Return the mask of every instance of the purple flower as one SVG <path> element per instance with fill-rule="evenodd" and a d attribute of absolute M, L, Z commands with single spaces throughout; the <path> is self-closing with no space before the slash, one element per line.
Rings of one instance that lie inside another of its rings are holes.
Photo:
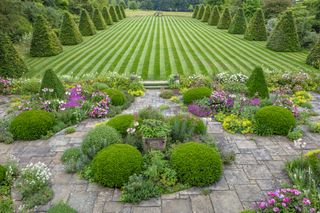
<path fill-rule="evenodd" d="M 310 208 L 309 212 L 311 213 L 315 213 L 316 209 L 315 211 L 315 208 Z"/>
<path fill-rule="evenodd" d="M 253 106 L 257 106 L 260 105 L 260 99 L 258 98 L 254 98 L 250 100 L 250 104 Z"/>
<path fill-rule="evenodd" d="M 273 210 L 273 212 L 279 212 L 281 210 L 277 207 L 274 207 Z"/>
<path fill-rule="evenodd" d="M 303 198 L 303 203 L 306 205 L 310 205 L 311 203 L 311 201 L 307 198 Z"/>
<path fill-rule="evenodd" d="M 291 201 L 291 199 L 287 197 L 286 196 L 283 200 L 284 203 L 287 203 Z"/>
<path fill-rule="evenodd" d="M 188 111 L 193 114 L 199 117 L 208 117 L 212 112 L 210 108 L 209 107 L 201 106 L 200 106 L 196 104 L 190 104 L 188 107 Z"/>
<path fill-rule="evenodd" d="M 228 98 L 226 101 L 226 106 L 230 108 L 234 106 L 234 100 L 232 98 Z"/>

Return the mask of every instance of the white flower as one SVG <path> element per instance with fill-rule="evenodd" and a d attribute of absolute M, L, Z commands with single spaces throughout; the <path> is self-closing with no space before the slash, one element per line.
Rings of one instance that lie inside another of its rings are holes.
<path fill-rule="evenodd" d="M 135 127 L 139 126 L 139 122 L 135 121 L 134 123 L 134 127 Z"/>

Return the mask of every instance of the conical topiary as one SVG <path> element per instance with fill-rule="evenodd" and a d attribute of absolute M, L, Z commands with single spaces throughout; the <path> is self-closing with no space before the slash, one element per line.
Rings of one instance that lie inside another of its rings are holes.
<path fill-rule="evenodd" d="M 62 99 L 63 101 L 65 94 L 65 89 L 62 83 L 52 69 L 48 69 L 47 71 L 46 69 L 44 76 L 43 76 L 41 85 L 40 90 L 40 95 L 48 99 Z"/>
<path fill-rule="evenodd" d="M 119 20 L 115 9 L 113 5 L 111 5 L 109 9 L 109 12 L 113 21 L 114 22 L 118 22 Z"/>
<path fill-rule="evenodd" d="M 231 20 L 231 16 L 228 8 L 225 8 L 221 16 L 217 25 L 217 28 L 220 29 L 228 29 L 230 25 Z"/>
<path fill-rule="evenodd" d="M 75 45 L 80 43 L 83 41 L 82 36 L 79 30 L 70 13 L 65 11 L 62 24 L 60 30 L 60 40 L 63 45 Z"/>
<path fill-rule="evenodd" d="M 220 14 L 218 6 L 214 6 L 214 7 L 211 11 L 210 18 L 209 16 L 208 24 L 212 26 L 216 26 L 218 23 L 220 19 Z"/>
<path fill-rule="evenodd" d="M 197 19 L 199 19 L 200 20 L 203 16 L 205 9 L 204 5 L 201 5 L 200 7 L 197 15 Z"/>
<path fill-rule="evenodd" d="M 28 72 L 28 69 L 25 63 L 22 59 L 19 54 L 14 47 L 13 44 L 8 36 L 2 33 L 0 33 L 0 75 L 1 77 L 12 78 L 18 78 L 22 76 L 23 74 Z"/>
<path fill-rule="evenodd" d="M 275 51 L 282 52 L 290 52 L 299 51 L 301 48 L 297 32 L 297 30 L 294 17 L 292 11 L 287 11 L 281 16 L 280 21 L 279 21 L 271 34 L 267 44 L 267 48 L 268 48 Z"/>
<path fill-rule="evenodd" d="M 123 5 L 120 5 L 120 9 L 122 17 L 125 18 L 126 18 L 125 9 Z"/>
<path fill-rule="evenodd" d="M 95 34 L 96 34 L 96 30 L 94 25 L 87 11 L 86 10 L 82 10 L 80 18 L 79 27 L 80 33 L 81 31 L 82 36 L 91 36 Z"/>
<path fill-rule="evenodd" d="M 112 25 L 113 23 L 113 21 L 110 15 L 109 11 L 105 6 L 102 10 L 102 15 L 104 19 L 106 24 L 108 25 Z"/>
<path fill-rule="evenodd" d="M 121 11 L 119 5 L 116 5 L 115 8 L 117 15 L 119 20 L 122 20 L 123 19 Z"/>
<path fill-rule="evenodd" d="M 205 10 L 201 20 L 203 22 L 208 22 L 208 20 L 210 16 L 211 10 L 211 6 L 207 5 L 205 8 Z"/>
<path fill-rule="evenodd" d="M 192 18 L 196 18 L 199 11 L 199 5 L 196 5 L 192 15 Z"/>
<path fill-rule="evenodd" d="M 318 42 L 313 48 L 309 54 L 306 61 L 307 64 L 312 66 L 318 69 L 320 68 L 320 41 L 318 41 Z"/>
<path fill-rule="evenodd" d="M 269 93 L 268 88 L 264 74 L 263 69 L 260 67 L 256 67 L 251 74 L 246 84 L 248 89 L 248 95 L 251 97 L 257 96 L 263 98 L 269 98 Z"/>
<path fill-rule="evenodd" d="M 244 34 L 246 30 L 246 20 L 244 12 L 242 8 L 239 8 L 237 12 L 232 19 L 232 20 L 229 27 L 228 32 L 232 34 Z"/>
<path fill-rule="evenodd" d="M 89 14 L 91 19 L 93 18 L 95 8 L 94 7 L 92 4 L 86 4 L 84 8 L 85 8 L 85 9 L 88 13 Z"/>
<path fill-rule="evenodd" d="M 46 19 L 42 16 L 38 16 L 33 28 L 33 35 L 31 43 L 30 52 L 31 56 L 38 57 L 45 57 L 52 56 L 60 54 L 63 50 L 62 46 L 57 36 L 54 31 L 50 28 L 48 23 Z"/>
<path fill-rule="evenodd" d="M 244 36 L 244 39 L 252 41 L 263 41 L 267 40 L 267 35 L 264 18 L 263 11 L 260 9 L 258 9 L 254 14 L 249 23 Z"/>
<path fill-rule="evenodd" d="M 100 9 L 95 9 L 93 17 L 93 22 L 97 30 L 105 30 L 106 28 L 106 24 L 102 15 L 100 11 L 98 10 Z"/>

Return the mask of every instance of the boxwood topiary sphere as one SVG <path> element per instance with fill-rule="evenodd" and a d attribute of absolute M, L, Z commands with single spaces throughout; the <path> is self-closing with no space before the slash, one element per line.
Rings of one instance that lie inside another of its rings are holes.
<path fill-rule="evenodd" d="M 287 135 L 290 130 L 295 126 L 295 119 L 293 113 L 289 110 L 283 107 L 277 106 L 266 106 L 268 107 L 264 107 L 257 111 L 255 118 L 256 124 L 255 128 L 257 133 L 261 135 L 270 135 L 274 134 L 279 135 Z"/>
<path fill-rule="evenodd" d="M 170 161 L 173 167 L 177 173 L 178 177 L 183 183 L 192 185 L 193 186 L 205 186 L 213 183 L 219 180 L 222 173 L 222 161 L 219 153 L 216 149 L 209 147 L 206 145 L 195 142 L 188 142 L 177 146 L 173 149 Z"/>
<path fill-rule="evenodd" d="M 29 110 L 31 111 L 27 111 L 23 112 L 16 117 L 14 118 L 9 127 L 10 132 L 12 133 L 15 139 L 26 140 L 33 140 L 40 139 L 42 135 L 43 136 L 46 135 L 48 131 L 52 130 L 52 129 L 54 125 L 55 119 L 53 114 L 42 110 Z"/>
<path fill-rule="evenodd" d="M 124 105 L 126 101 L 126 97 L 124 93 L 119 90 L 115 89 L 105 89 L 107 90 L 103 90 L 111 99 L 111 104 L 115 106 L 120 106 Z"/>
<path fill-rule="evenodd" d="M 212 91 L 210 88 L 204 87 L 200 87 L 198 88 L 192 88 L 186 91 L 183 95 L 183 100 L 185 104 L 189 104 L 196 100 L 205 98 L 210 96 Z"/>
<path fill-rule="evenodd" d="M 143 162 L 143 159 L 141 154 L 137 149 L 130 145 L 124 144 L 114 144 L 104 149 L 98 153 L 95 157 L 92 162 L 92 170 L 95 180 L 101 184 L 108 187 L 120 187 L 124 185 L 128 181 L 130 176 L 141 171 L 141 167 Z"/>
<path fill-rule="evenodd" d="M 0 185 L 5 181 L 6 177 L 6 168 L 4 166 L 0 165 Z"/>
<path fill-rule="evenodd" d="M 118 131 L 122 136 L 126 136 L 127 134 L 127 129 L 131 127 L 133 127 L 132 126 L 134 122 L 134 116 L 131 114 L 125 114 L 123 115 L 118 115 L 111 119 L 106 123 L 107 125 L 112 127 Z"/>

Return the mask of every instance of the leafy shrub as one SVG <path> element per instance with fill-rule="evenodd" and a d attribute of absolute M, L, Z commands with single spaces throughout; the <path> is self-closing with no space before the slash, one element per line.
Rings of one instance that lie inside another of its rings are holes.
<path fill-rule="evenodd" d="M 138 115 L 139 119 L 143 120 L 148 119 L 160 120 L 164 120 L 164 115 L 157 109 L 153 107 L 149 106 L 149 107 L 144 108 L 140 110 L 139 109 Z"/>
<path fill-rule="evenodd" d="M 239 8 L 237 12 L 233 17 L 230 24 L 228 31 L 229 33 L 234 34 L 244 34 L 246 30 L 246 20 L 244 12 L 242 8 Z"/>
<path fill-rule="evenodd" d="M 143 140 L 141 134 L 136 133 L 134 134 L 128 134 L 125 139 L 125 143 L 131 145 L 135 147 L 140 151 L 142 152 L 144 147 L 143 148 L 144 143 L 143 145 Z"/>
<path fill-rule="evenodd" d="M 309 126 L 310 131 L 314 133 L 320 133 L 320 122 L 315 122 L 317 123 L 310 123 Z"/>
<path fill-rule="evenodd" d="M 167 138 L 170 132 L 170 126 L 166 123 L 160 120 L 149 119 L 145 119 L 140 127 L 141 134 L 146 138 Z"/>
<path fill-rule="evenodd" d="M 126 114 L 122 115 L 118 115 L 113 118 L 112 118 L 105 124 L 112 127 L 115 129 L 124 137 L 127 135 L 127 129 L 133 126 L 134 121 L 135 119 L 133 115 L 129 114 Z"/>
<path fill-rule="evenodd" d="M 11 123 L 10 119 L 6 118 L 4 118 L 0 120 L 0 143 L 10 144 L 14 142 L 13 136 L 11 132 L 9 131 L 10 121 Z"/>
<path fill-rule="evenodd" d="M 222 125 L 225 130 L 231 133 L 238 133 L 245 134 L 252 133 L 253 131 L 253 125 L 251 121 L 245 118 L 242 118 L 237 116 L 233 114 L 230 115 L 224 118 L 223 123 L 223 125 Z"/>
<path fill-rule="evenodd" d="M 264 73 L 262 68 L 260 67 L 256 67 L 251 74 L 246 84 L 248 89 L 248 95 L 251 97 L 253 97 L 257 95 L 262 98 L 265 99 L 265 98 L 269 98 L 269 93 L 267 83 L 265 79 Z"/>
<path fill-rule="evenodd" d="M 297 91 L 297 93 L 296 91 L 291 99 L 292 100 L 294 104 L 301 106 L 306 106 L 306 104 L 313 99 L 312 95 L 309 92 L 305 91 Z"/>
<path fill-rule="evenodd" d="M 231 20 L 231 16 L 228 8 L 225 8 L 221 16 L 217 25 L 217 28 L 220 29 L 228 29 L 230 25 Z"/>
<path fill-rule="evenodd" d="M 286 10 L 291 6 L 292 2 L 289 0 L 264 0 L 263 3 L 263 10 L 267 19 L 278 16 L 278 15 Z"/>
<path fill-rule="evenodd" d="M 120 20 L 124 19 L 123 18 L 119 5 L 116 5 L 115 8 L 119 21 Z"/>
<path fill-rule="evenodd" d="M 73 173 L 77 171 L 77 163 L 81 156 L 81 149 L 79 148 L 69 148 L 71 149 L 67 149 L 63 154 L 61 158 L 61 160 L 64 164 L 66 172 L 71 173 Z"/>
<path fill-rule="evenodd" d="M 164 99 L 170 99 L 173 95 L 174 97 L 174 94 L 172 90 L 162 90 L 159 96 Z"/>
<path fill-rule="evenodd" d="M 78 212 L 67 204 L 62 202 L 58 202 L 60 203 L 55 204 L 49 209 L 48 209 L 47 213 L 76 213 Z"/>
<path fill-rule="evenodd" d="M 91 19 L 88 12 L 87 11 L 83 9 L 81 12 L 79 24 L 79 29 L 83 37 L 84 36 L 91 36 L 96 34 L 96 30 L 94 24 Z"/>
<path fill-rule="evenodd" d="M 113 21 L 110 14 L 108 9 L 105 7 L 103 7 L 102 11 L 102 15 L 104 19 L 106 24 L 109 25 L 113 25 Z"/>
<path fill-rule="evenodd" d="M 119 90 L 115 89 L 105 89 L 107 90 L 103 90 L 111 99 L 111 104 L 115 106 L 119 106 L 124 105 L 126 101 L 126 97 L 124 93 Z"/>
<path fill-rule="evenodd" d="M 71 134 L 77 131 L 76 130 L 74 127 L 69 127 L 65 129 L 65 134 Z"/>
<path fill-rule="evenodd" d="M 319 61 L 320 55 L 320 40 L 312 49 L 307 58 L 306 61 L 307 64 L 312 66 L 318 69 L 319 69 L 320 65 L 320 59 Z"/>
<path fill-rule="evenodd" d="M 118 16 L 115 9 L 113 5 L 110 5 L 109 10 L 109 12 L 113 21 L 114 22 L 118 22 L 119 20 Z"/>
<path fill-rule="evenodd" d="M 47 69 L 49 70 L 46 70 L 42 79 L 41 87 L 40 88 L 40 95 L 48 99 L 49 98 L 64 99 L 65 93 L 65 89 L 62 83 L 55 73 L 52 69 Z"/>
<path fill-rule="evenodd" d="M 60 29 L 60 33 L 59 37 L 62 44 L 65 45 L 75 45 L 80 43 L 83 41 L 82 36 L 72 16 L 69 12 L 65 12 L 64 15 L 62 24 Z"/>
<path fill-rule="evenodd" d="M 14 47 L 13 44 L 8 36 L 2 33 L 0 33 L 0 75 L 1 77 L 12 78 L 18 78 L 22 76 L 23 74 L 28 72 L 28 69 L 25 63 L 19 54 Z"/>
<path fill-rule="evenodd" d="M 33 140 L 40 139 L 42 135 L 43 136 L 46 135 L 48 131 L 52 130 L 55 120 L 53 114 L 50 113 L 45 111 L 39 110 L 29 110 L 31 111 L 27 111 L 23 112 L 13 119 L 10 125 L 9 129 L 10 131 L 13 135 L 15 139 L 26 140 Z"/>
<path fill-rule="evenodd" d="M 0 165 L 0 186 L 6 179 L 6 172 L 7 170 L 4 166 Z"/>
<path fill-rule="evenodd" d="M 81 145 L 81 149 L 84 156 L 86 156 L 89 160 L 93 158 L 99 151 L 112 144 L 118 143 L 122 143 L 122 140 L 120 135 L 115 129 L 110 126 L 104 125 L 100 125 L 89 131 L 89 132 L 84 139 Z"/>
<path fill-rule="evenodd" d="M 222 173 L 222 163 L 220 155 L 216 149 L 207 146 L 196 142 L 190 142 L 178 145 L 172 150 L 171 158 L 170 161 L 174 169 L 177 173 L 178 178 L 184 183 L 189 184 L 193 186 L 203 186 L 211 184 L 219 180 Z"/>
<path fill-rule="evenodd" d="M 128 181 L 130 176 L 141 171 L 141 168 L 143 160 L 141 153 L 137 149 L 132 146 L 125 144 L 114 144 L 104 149 L 97 154 L 94 158 L 92 162 L 92 171 L 94 175 L 94 179 L 98 182 L 105 186 L 110 187 L 120 187 Z"/>
<path fill-rule="evenodd" d="M 218 6 L 214 6 L 212 10 L 211 11 L 210 18 L 209 16 L 208 24 L 212 26 L 216 26 L 218 23 L 220 19 L 220 14 Z"/>
<path fill-rule="evenodd" d="M 297 30 L 294 18 L 292 11 L 286 11 L 281 17 L 268 40 L 267 47 L 268 48 L 275 51 L 282 52 L 290 52 L 299 51 L 301 48 L 297 32 Z"/>
<path fill-rule="evenodd" d="M 244 35 L 244 39 L 252 41 L 266 41 L 267 39 L 267 34 L 263 12 L 261 9 L 258 9 L 254 14 L 252 18 L 251 18 L 245 33 Z"/>
<path fill-rule="evenodd" d="M 277 106 L 268 106 L 262 108 L 258 110 L 254 118 L 255 118 L 255 129 L 258 134 L 263 135 L 270 135 L 274 134 L 279 135 L 288 135 L 289 131 L 295 126 L 295 119 L 291 111 L 285 108 Z"/>
<path fill-rule="evenodd" d="M 205 6 L 202 4 L 199 9 L 197 16 L 197 20 L 198 18 L 200 20 L 203 16 L 205 10 Z"/>
<path fill-rule="evenodd" d="M 206 97 L 210 97 L 211 93 L 212 92 L 210 88 L 204 87 L 200 87 L 198 88 L 192 88 L 186 91 L 183 95 L 183 100 L 185 104 L 189 104 L 196 100 L 202 99 Z"/>
<path fill-rule="evenodd" d="M 196 18 L 199 10 L 199 5 L 196 5 L 193 12 L 192 17 L 192 18 Z"/>
<path fill-rule="evenodd" d="M 208 4 L 205 8 L 205 10 L 201 19 L 202 22 L 208 22 L 208 20 L 210 16 L 211 10 L 211 6 L 209 5 Z"/>
<path fill-rule="evenodd" d="M 298 140 L 299 139 L 303 137 L 303 131 L 300 129 L 295 129 L 291 131 L 290 131 L 287 136 L 289 140 L 290 139 L 292 141 Z"/>
<path fill-rule="evenodd" d="M 102 15 L 99 9 L 96 8 L 94 11 L 92 20 L 97 30 L 105 30 L 106 28 L 106 24 Z"/>

